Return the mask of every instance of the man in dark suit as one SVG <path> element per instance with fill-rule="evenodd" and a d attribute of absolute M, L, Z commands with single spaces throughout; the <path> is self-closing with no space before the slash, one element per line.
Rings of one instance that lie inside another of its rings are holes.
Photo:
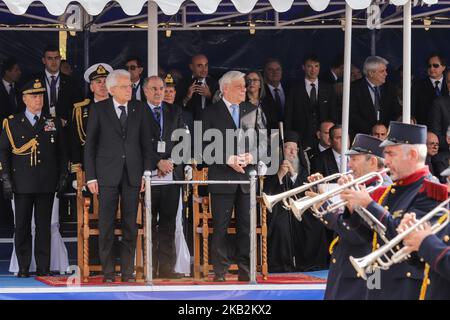
<path fill-rule="evenodd" d="M 320 79 L 331 84 L 341 83 L 343 82 L 344 64 L 344 58 L 342 54 L 338 54 L 333 60 L 331 64 L 330 69 L 326 71 L 323 75 L 320 76 Z"/>
<path fill-rule="evenodd" d="M 21 101 L 21 97 L 20 92 L 17 87 L 21 76 L 21 69 L 17 61 L 13 58 L 9 58 L 3 61 L 1 72 L 2 80 L 2 84 L 0 84 L 0 120 L 6 119 L 9 115 L 19 113 L 19 102 Z"/>
<path fill-rule="evenodd" d="M 72 115 L 72 110 L 74 103 L 80 101 L 82 97 L 80 86 L 74 79 L 60 72 L 60 68 L 61 58 L 58 47 L 50 45 L 44 49 L 42 59 L 45 69 L 44 71 L 36 75 L 35 78 L 39 78 L 44 85 L 46 86 L 47 92 L 44 96 L 44 104 L 43 111 L 44 115 L 54 117 L 56 116 L 62 119 L 64 126 Z"/>
<path fill-rule="evenodd" d="M 429 114 L 429 110 L 436 98 L 449 95 L 449 90 L 445 82 L 444 74 L 447 64 L 445 59 L 440 53 L 431 53 L 427 60 L 427 69 L 428 77 L 417 81 L 414 83 L 411 91 L 412 95 L 412 114 L 416 119 L 418 124 L 423 124 L 429 126 L 432 122 Z"/>
<path fill-rule="evenodd" d="M 39 276 L 50 276 L 50 252 L 51 244 L 50 231 L 52 210 L 55 193 L 58 190 L 58 196 L 65 187 L 67 172 L 68 159 L 64 134 L 60 119 L 47 117 L 42 113 L 43 103 L 43 97 L 46 91 L 44 84 L 38 79 L 34 79 L 26 84 L 22 89 L 23 101 L 26 107 L 25 111 L 16 115 L 12 115 L 3 121 L 3 130 L 0 136 L 0 171 L 5 198 L 10 200 L 14 193 L 15 213 L 15 246 L 19 267 L 18 278 L 24 278 L 29 276 L 28 272 L 32 257 L 32 246 L 31 223 L 34 209 L 34 214 L 36 229 L 35 244 L 34 248 L 37 274 Z"/>
<path fill-rule="evenodd" d="M 129 72 L 131 76 L 132 86 L 132 99 L 134 100 L 145 101 L 145 98 L 143 86 L 143 80 L 144 82 L 143 74 L 144 68 L 141 60 L 137 57 L 129 57 L 126 61 L 125 65 L 125 69 Z"/>
<path fill-rule="evenodd" d="M 306 155 L 308 162 L 308 173 L 314 173 L 311 170 L 311 164 L 320 153 L 330 148 L 331 145 L 329 132 L 332 127 L 336 124 L 330 120 L 325 120 L 320 123 L 319 129 L 317 132 L 318 143 L 312 146 L 307 148 L 304 152 Z"/>
<path fill-rule="evenodd" d="M 371 128 L 378 122 L 382 122 L 387 126 L 389 122 L 396 119 L 401 113 L 400 105 L 398 103 L 394 87 L 386 82 L 388 61 L 381 57 L 375 56 L 370 56 L 365 60 L 363 71 L 365 77 L 359 80 L 355 81 L 351 84 L 350 98 L 349 131 L 352 136 L 358 133 L 370 134 Z"/>
<path fill-rule="evenodd" d="M 266 117 L 267 125 L 267 129 L 279 129 L 279 122 L 284 120 L 284 116 L 286 104 L 286 99 L 288 95 L 288 89 L 286 84 L 282 83 L 282 63 L 277 59 L 271 58 L 266 61 L 264 67 L 265 95 L 262 101 L 262 108 Z"/>
<path fill-rule="evenodd" d="M 165 173 L 158 169 L 155 173 L 161 178 L 169 180 L 183 180 L 183 166 L 173 164 L 171 157 L 172 150 L 175 145 L 175 141 L 172 141 L 172 136 L 175 130 L 184 128 L 184 124 L 182 116 L 182 110 L 179 106 L 163 102 L 165 87 L 163 80 L 157 76 L 152 76 L 144 80 L 144 91 L 146 99 L 146 105 L 151 111 L 154 124 L 158 129 L 154 131 L 151 143 L 154 147 L 154 151 L 158 154 L 158 163 L 165 163 L 169 169 Z M 163 185 L 152 187 L 152 224 L 153 248 L 153 262 L 159 278 L 177 278 L 180 276 L 174 272 L 176 259 L 175 240 L 176 218 L 180 196 L 180 186 L 176 185 Z"/>
<path fill-rule="evenodd" d="M 139 192 L 144 190 L 143 176 L 144 170 L 151 170 L 156 168 L 156 157 L 150 142 L 152 138 L 151 115 L 148 109 L 139 101 L 131 100 L 132 92 L 130 74 L 124 70 L 115 70 L 109 74 L 106 80 L 106 85 L 112 98 L 97 103 L 91 106 L 89 116 L 84 154 L 84 161 L 87 184 L 90 192 L 99 195 L 99 252 L 105 282 L 113 282 L 115 278 L 115 261 L 113 251 L 115 218 L 120 196 L 122 237 L 120 250 L 121 256 L 121 270 L 123 282 L 134 282 L 134 262 L 137 234 L 137 226 L 136 222 Z M 161 171 L 166 172 L 168 168 L 164 167 Z"/>
<path fill-rule="evenodd" d="M 311 173 L 320 173 L 325 176 L 340 172 L 340 163 L 342 143 L 342 129 L 341 125 L 336 125 L 331 127 L 329 131 L 330 141 L 331 147 L 322 152 L 316 157 L 313 160 L 311 164 Z"/>
<path fill-rule="evenodd" d="M 237 245 L 236 259 L 239 269 L 237 278 L 241 281 L 249 281 L 249 260 L 250 244 L 249 233 L 250 229 L 249 202 L 249 185 L 209 185 L 209 191 L 211 195 L 213 218 L 212 259 L 215 275 L 215 281 L 225 281 L 225 274 L 230 263 L 227 253 L 227 245 L 226 234 L 234 207 L 237 226 L 237 233 L 236 237 Z M 223 98 L 216 103 L 207 107 L 202 115 L 203 130 L 214 129 L 220 131 L 222 137 L 227 137 L 226 131 L 230 129 L 235 130 L 240 129 L 240 133 L 249 129 L 256 129 L 256 107 L 249 103 L 244 102 L 246 94 L 245 74 L 237 71 L 229 71 L 219 81 Z M 251 145 L 242 150 L 239 138 L 237 147 L 233 140 L 233 149 L 227 148 L 230 141 L 224 142 L 222 150 L 216 150 L 215 154 L 203 154 L 203 161 L 209 165 L 208 180 L 248 180 L 250 170 L 256 170 L 256 161 L 250 152 L 257 146 Z M 203 152 L 210 150 L 211 146 L 206 145 Z M 245 121 L 250 117 L 254 121 Z"/>
<path fill-rule="evenodd" d="M 177 104 L 182 106 L 192 113 L 194 121 L 202 119 L 201 115 L 206 106 L 210 105 L 215 92 L 217 91 L 218 87 L 217 81 L 208 75 L 209 66 L 208 63 L 208 58 L 202 54 L 193 56 L 189 67 L 192 72 L 192 76 L 185 81 L 184 83 L 180 84 L 179 95 L 177 98 Z"/>
<path fill-rule="evenodd" d="M 449 93 L 446 95 L 442 95 L 434 100 L 433 105 L 431 109 L 430 120 L 430 124 L 429 129 L 433 132 L 439 137 L 440 147 L 441 150 L 448 150 L 449 146 L 447 142 L 446 137 L 447 131 L 450 124 L 450 95 Z M 446 78 L 446 86 L 449 92 L 450 84 L 450 71 L 447 70 L 445 80 Z"/>
<path fill-rule="evenodd" d="M 337 117 L 336 110 L 336 97 L 333 88 L 326 82 L 319 81 L 318 77 L 320 70 L 320 63 L 319 59 L 315 54 L 304 56 L 303 65 L 303 69 L 305 73 L 305 77 L 304 81 L 291 91 L 286 107 L 285 120 L 286 129 L 296 131 L 299 135 L 304 147 L 311 147 L 317 143 L 317 138 L 316 133 L 319 129 L 320 123 L 328 118 L 336 121 Z"/>

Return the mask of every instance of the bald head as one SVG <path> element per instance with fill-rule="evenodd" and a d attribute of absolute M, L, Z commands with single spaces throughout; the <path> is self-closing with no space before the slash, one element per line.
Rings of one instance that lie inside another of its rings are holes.
<path fill-rule="evenodd" d="M 192 57 L 191 62 L 189 66 L 191 70 L 194 77 L 197 78 L 206 78 L 208 74 L 208 61 L 207 57 L 203 54 L 199 54 Z"/>

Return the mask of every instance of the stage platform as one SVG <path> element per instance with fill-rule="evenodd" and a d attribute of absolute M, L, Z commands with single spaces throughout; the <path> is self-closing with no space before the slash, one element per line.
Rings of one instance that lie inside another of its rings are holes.
<path fill-rule="evenodd" d="M 223 284 L 219 284 L 208 281 L 200 282 L 187 278 L 166 282 L 157 280 L 151 285 L 142 284 L 126 285 L 110 285 L 106 286 L 99 284 L 61 286 L 46 283 L 33 277 L 20 279 L 7 272 L 7 261 L 2 261 L 0 269 L 0 300 L 7 300 L 256 300 L 323 300 L 327 271 L 321 271 L 306 273 L 274 274 L 269 276 L 269 281 L 261 281 L 257 284 L 239 283 L 231 279 Z M 287 283 L 291 280 L 296 283 Z M 294 280 L 297 278 L 306 280 Z"/>

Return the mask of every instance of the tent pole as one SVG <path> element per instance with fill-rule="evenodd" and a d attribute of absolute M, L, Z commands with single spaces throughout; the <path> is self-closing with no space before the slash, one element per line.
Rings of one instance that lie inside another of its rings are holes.
<path fill-rule="evenodd" d="M 158 6 L 154 1 L 150 0 L 148 2 L 148 61 L 147 59 L 148 65 L 148 76 L 158 75 Z"/>
<path fill-rule="evenodd" d="M 409 0 L 404 6 L 403 33 L 403 99 L 403 112 L 402 121 L 405 123 L 410 123 L 411 113 L 411 26 L 412 20 L 411 13 L 412 15 L 411 1 Z"/>
<path fill-rule="evenodd" d="M 347 167 L 347 159 L 344 153 L 348 150 L 349 130 L 349 115 L 350 93 L 351 71 L 351 50 L 352 28 L 352 8 L 346 3 L 345 20 L 345 36 L 344 59 L 344 67 L 343 90 L 342 119 L 342 136 L 341 159 L 341 172 L 345 172 Z"/>

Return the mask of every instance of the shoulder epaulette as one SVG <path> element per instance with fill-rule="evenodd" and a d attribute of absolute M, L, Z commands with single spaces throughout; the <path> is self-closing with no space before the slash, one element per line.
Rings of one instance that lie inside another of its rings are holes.
<path fill-rule="evenodd" d="M 419 191 L 421 193 L 425 193 L 427 197 L 431 198 L 438 201 L 445 201 L 448 197 L 448 189 L 447 185 L 436 182 L 434 182 L 428 179 L 425 179 L 421 188 Z"/>
<path fill-rule="evenodd" d="M 378 202 L 378 201 L 384 193 L 388 187 L 389 186 L 381 186 L 372 192 L 371 195 L 372 199 L 376 202 Z"/>
<path fill-rule="evenodd" d="M 87 98 L 87 99 L 84 100 L 76 103 L 74 103 L 74 108 L 78 108 L 83 107 L 87 105 L 89 105 L 90 101 L 91 100 Z"/>

